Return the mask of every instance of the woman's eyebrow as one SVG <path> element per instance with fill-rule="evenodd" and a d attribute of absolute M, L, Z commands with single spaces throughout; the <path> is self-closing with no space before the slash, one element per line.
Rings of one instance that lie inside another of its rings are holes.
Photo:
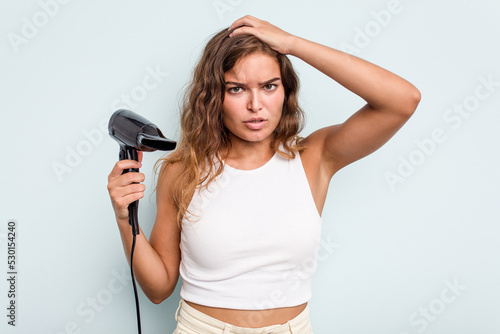
<path fill-rule="evenodd" d="M 264 85 L 262 86 L 270 84 L 278 80 L 280 80 L 279 76 L 261 83 L 258 84 L 260 85 Z"/>
<path fill-rule="evenodd" d="M 264 86 L 272 83 L 281 79 L 278 77 L 276 77 L 269 80 L 259 83 L 257 84 Z M 224 83 L 227 85 L 232 85 L 244 87 L 246 86 L 246 84 L 237 82 L 227 81 Z"/>

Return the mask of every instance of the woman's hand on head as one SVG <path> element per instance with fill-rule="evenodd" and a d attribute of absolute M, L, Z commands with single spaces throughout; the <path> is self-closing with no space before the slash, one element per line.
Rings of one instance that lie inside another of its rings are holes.
<path fill-rule="evenodd" d="M 244 34 L 254 35 L 263 42 L 267 44 L 273 49 L 282 54 L 290 54 L 291 45 L 293 41 L 294 36 L 273 25 L 266 21 L 258 19 L 249 15 L 247 15 L 237 20 L 230 26 L 229 30 L 234 29 L 230 36 L 230 37 Z"/>
<path fill-rule="evenodd" d="M 130 172 L 123 174 L 123 170 L 131 168 L 140 168 L 143 155 L 139 150 L 138 154 L 139 162 L 134 160 L 122 160 L 117 162 L 108 177 L 108 183 L 107 187 L 117 219 L 128 219 L 128 205 L 131 203 L 144 197 L 145 186 L 139 182 L 145 181 L 145 176 L 143 173 L 135 172 Z"/>

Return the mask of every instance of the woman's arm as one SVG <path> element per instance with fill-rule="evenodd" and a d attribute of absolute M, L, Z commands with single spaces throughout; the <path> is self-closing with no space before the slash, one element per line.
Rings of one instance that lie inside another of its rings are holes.
<path fill-rule="evenodd" d="M 180 234 L 176 221 L 176 215 L 168 195 L 168 184 L 163 183 L 158 185 L 157 196 L 157 214 L 154 226 L 150 236 L 150 243 L 146 238 L 141 229 L 140 234 L 136 236 L 136 242 L 134 254 L 134 274 L 138 283 L 148 298 L 155 303 L 159 303 L 170 296 L 174 290 L 178 280 L 179 272 L 180 252 L 179 248 Z M 128 222 L 128 205 L 144 196 L 145 186 L 139 182 L 144 182 L 144 174 L 133 172 L 122 174 L 123 170 L 129 168 L 141 168 L 141 163 L 131 160 L 123 160 L 116 163 L 108 178 L 108 188 L 127 260 L 130 265 L 130 254 L 133 237 L 131 227 Z M 170 171 L 166 171 L 164 179 L 168 183 Z"/>
<path fill-rule="evenodd" d="M 420 100 L 420 93 L 413 85 L 396 75 L 380 67 L 359 58 L 332 48 L 292 35 L 266 22 L 250 16 L 246 16 L 234 22 L 230 29 L 235 29 L 231 35 L 244 34 L 250 34 L 254 35 L 281 53 L 296 56 L 317 69 L 365 100 L 367 104 L 354 114 L 342 124 L 330 126 L 319 130 L 312 134 L 305 140 L 306 146 L 311 147 L 321 155 L 321 163 L 327 173 L 332 175 L 341 168 L 371 153 L 380 147 L 392 137 L 410 117 L 415 110 Z"/>

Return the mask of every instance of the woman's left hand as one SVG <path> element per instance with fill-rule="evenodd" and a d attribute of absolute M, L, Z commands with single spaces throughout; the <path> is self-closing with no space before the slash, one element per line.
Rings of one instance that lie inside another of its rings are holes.
<path fill-rule="evenodd" d="M 292 45 L 294 36 L 269 23 L 269 22 L 258 19 L 249 15 L 247 15 L 237 20 L 230 26 L 229 30 L 234 29 L 230 36 L 234 36 L 244 34 L 254 35 L 273 49 L 282 54 L 290 54 L 290 50 Z"/>

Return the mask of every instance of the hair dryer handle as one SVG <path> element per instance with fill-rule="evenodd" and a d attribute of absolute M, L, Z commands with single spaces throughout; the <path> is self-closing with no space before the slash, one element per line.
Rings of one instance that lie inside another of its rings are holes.
<path fill-rule="evenodd" d="M 129 223 L 132 227 L 132 231 L 134 235 L 139 235 L 138 214 L 138 206 L 139 202 L 137 200 L 129 204 L 128 208 L 129 212 Z M 120 146 L 119 160 L 133 160 L 138 161 L 138 154 L 136 149 L 126 146 Z M 130 172 L 139 172 L 139 169 L 135 168 L 124 169 L 123 174 Z"/>

